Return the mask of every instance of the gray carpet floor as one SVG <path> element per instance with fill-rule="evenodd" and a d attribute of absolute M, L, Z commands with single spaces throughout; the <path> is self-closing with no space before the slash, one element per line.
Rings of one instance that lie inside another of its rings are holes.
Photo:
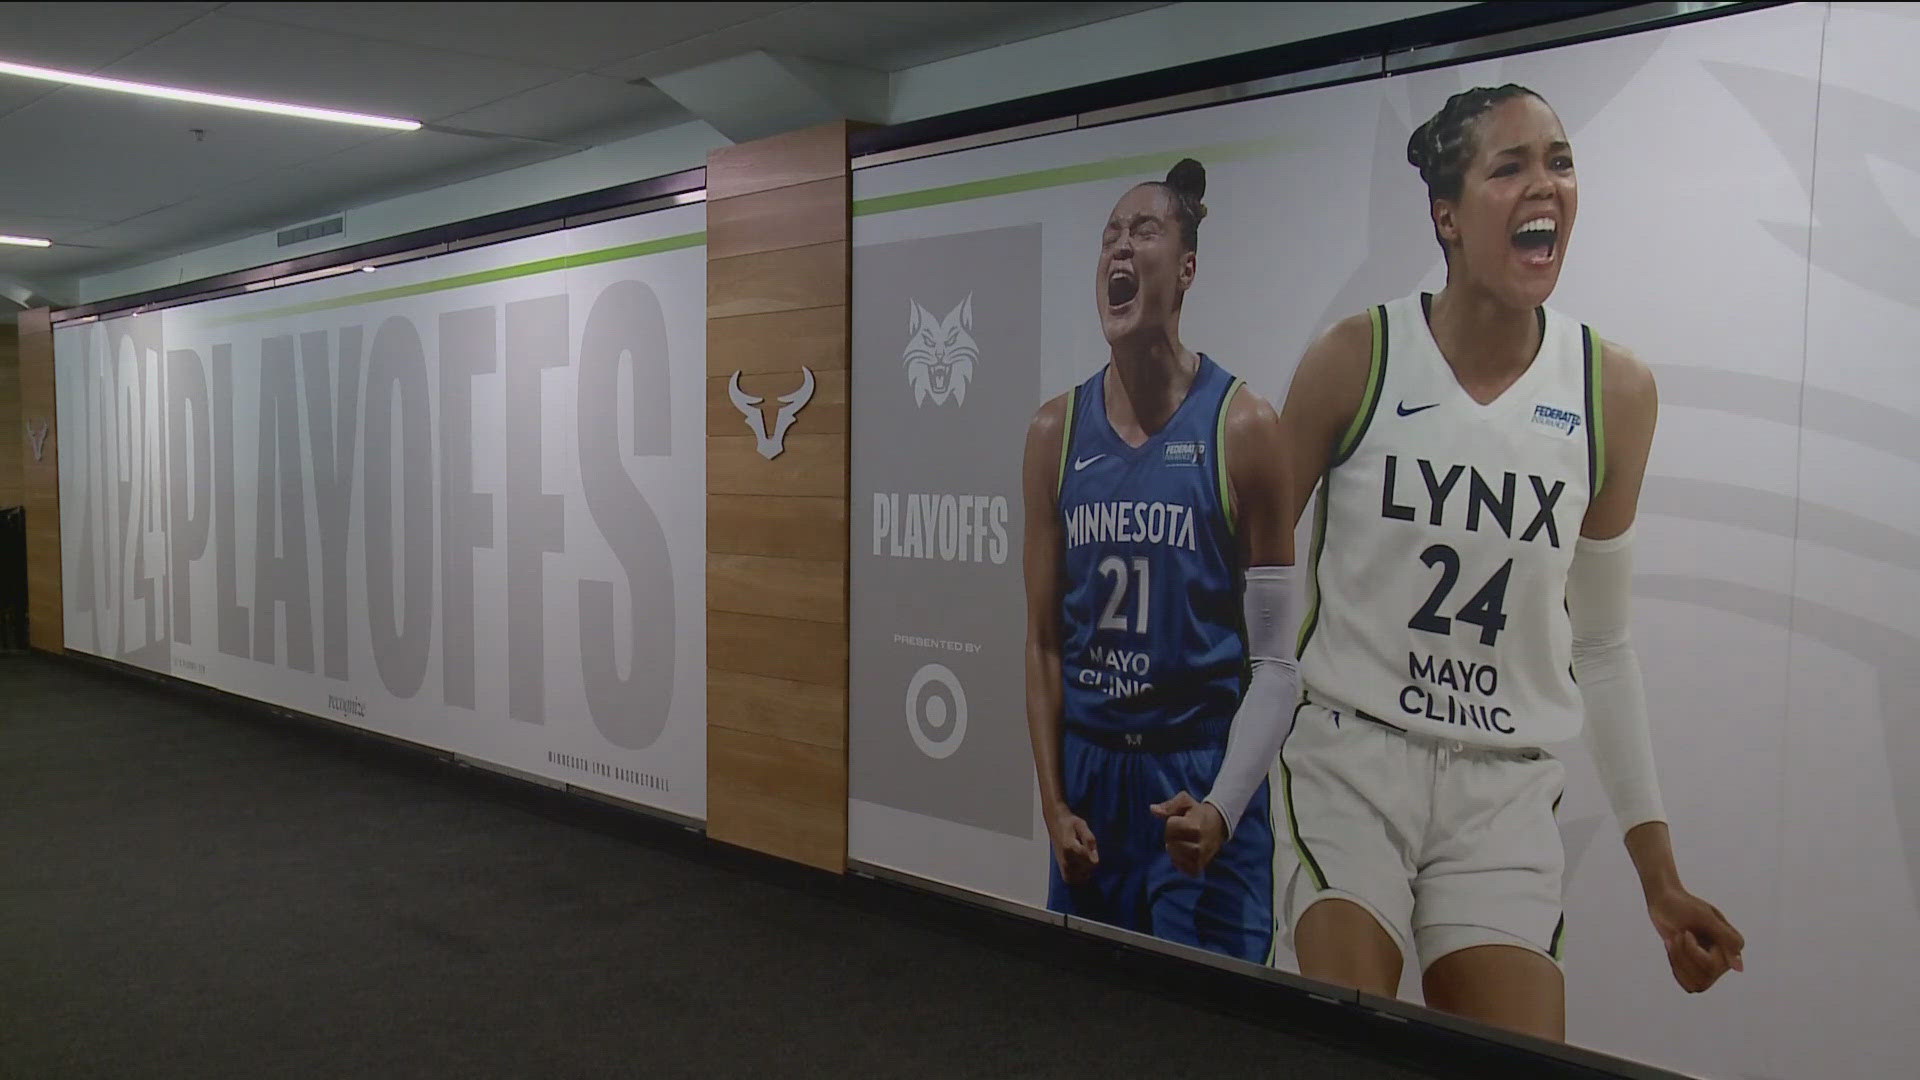
<path fill-rule="evenodd" d="M 728 1076 L 1413 1078 L 1424 1076 L 1351 1044 L 1335 1045 L 1147 984 L 1110 959 L 1073 959 L 939 915 L 886 905 L 824 876 L 782 871 L 667 826 L 606 824 L 622 815 L 305 724 L 273 720 L 217 702 L 54 658 L 0 655 L 0 1077 L 473 1077 Z"/>

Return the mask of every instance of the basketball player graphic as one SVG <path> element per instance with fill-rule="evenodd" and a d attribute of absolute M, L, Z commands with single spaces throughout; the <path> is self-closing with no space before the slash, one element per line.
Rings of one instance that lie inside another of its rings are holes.
<path fill-rule="evenodd" d="M 1141 183 L 1122 196 L 1106 223 L 1098 259 L 1096 299 L 1111 358 L 1098 374 L 1042 407 L 1029 428 L 1024 457 L 1027 714 L 1047 829 L 1053 846 L 1048 908 L 1256 962 L 1267 960 L 1273 938 L 1272 821 L 1267 776 L 1298 694 L 1298 678 L 1286 629 L 1293 557 L 1276 412 L 1206 355 L 1186 349 L 1179 336 L 1183 300 L 1194 279 L 1205 170 L 1189 158 L 1175 166 L 1165 181 Z"/>
<path fill-rule="evenodd" d="M 1513 85 L 1462 92 L 1412 134 L 1407 155 L 1428 186 L 1432 225 L 1448 260 L 1445 288 L 1393 301 L 1336 324 L 1305 352 L 1283 411 L 1294 520 L 1318 483 L 1310 599 L 1299 636 L 1304 697 L 1281 756 L 1284 800 L 1299 861 L 1284 906 L 1303 974 L 1392 997 L 1409 952 L 1418 958 L 1428 1005 L 1505 1028 L 1564 1039 L 1562 847 L 1553 812 L 1564 787 L 1562 765 L 1541 748 L 1584 733 L 1642 885 L 1649 913 L 1678 984 L 1697 993 L 1742 964 L 1743 938 L 1720 913 L 1681 885 L 1656 782 L 1641 675 L 1627 636 L 1632 527 L 1656 417 L 1655 383 L 1643 362 L 1544 304 L 1559 277 L 1578 207 L 1573 153 L 1555 113 L 1537 93 Z"/>

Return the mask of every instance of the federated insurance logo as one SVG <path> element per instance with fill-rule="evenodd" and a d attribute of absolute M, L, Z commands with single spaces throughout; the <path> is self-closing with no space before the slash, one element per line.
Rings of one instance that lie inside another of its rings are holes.
<path fill-rule="evenodd" d="M 937 406 L 943 405 L 951 398 L 956 406 L 963 405 L 978 357 L 977 346 L 971 332 L 973 321 L 970 294 L 942 319 L 936 317 L 916 300 L 910 300 L 909 338 L 903 351 L 903 363 L 918 407 L 930 400 Z"/>
<path fill-rule="evenodd" d="M 1206 456 L 1206 443 L 1199 441 L 1174 441 L 1166 444 L 1163 453 L 1163 464 L 1170 466 L 1204 466 Z"/>
<path fill-rule="evenodd" d="M 1539 427 L 1564 435 L 1570 436 L 1579 429 L 1583 421 L 1582 414 L 1542 403 L 1536 404 L 1531 421 Z"/>

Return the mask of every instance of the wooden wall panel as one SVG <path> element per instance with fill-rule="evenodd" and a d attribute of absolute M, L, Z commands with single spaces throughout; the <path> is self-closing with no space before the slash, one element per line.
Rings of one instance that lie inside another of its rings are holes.
<path fill-rule="evenodd" d="M 842 689 L 846 688 L 847 640 L 845 627 L 785 618 L 731 613 L 710 609 L 708 613 L 708 670 L 767 676 Z"/>
<path fill-rule="evenodd" d="M 846 620 L 847 567 L 844 561 L 835 559 L 810 560 L 755 555 L 710 553 L 707 560 L 708 609 L 739 614 L 761 615 L 839 625 L 843 634 Z"/>
<path fill-rule="evenodd" d="M 849 254 L 846 240 L 708 261 L 708 319 L 839 305 L 847 303 Z"/>
<path fill-rule="evenodd" d="M 831 809 L 838 805 L 843 812 L 848 792 L 844 749 L 821 746 L 718 726 L 709 741 L 709 754 L 729 767 L 722 770 L 743 788 L 760 797 Z"/>
<path fill-rule="evenodd" d="M 16 327 L 0 325 L 0 507 L 22 506 L 24 495 L 22 466 L 27 454 L 20 400 L 19 361 L 19 339 Z"/>
<path fill-rule="evenodd" d="M 849 541 L 847 503 L 839 497 L 753 496 L 709 493 L 707 501 L 708 550 L 713 553 L 754 554 L 806 559 L 835 559 L 844 555 Z"/>
<path fill-rule="evenodd" d="M 804 184 L 708 201 L 709 260 L 849 240 L 849 222 L 842 211 L 849 203 L 849 176 L 842 175 Z"/>
<path fill-rule="evenodd" d="M 837 122 L 714 150 L 708 157 L 706 177 L 709 199 L 727 198 L 849 175 L 846 124 Z"/>
<path fill-rule="evenodd" d="M 22 441 L 24 457 L 21 472 L 24 503 L 27 509 L 27 558 L 30 646 L 53 652 L 64 652 L 64 641 L 57 458 L 59 447 L 54 387 L 54 357 L 49 309 L 30 309 L 19 316 L 20 411 L 24 423 L 6 436 Z M 48 426 L 40 460 L 35 462 L 26 446 L 25 423 L 37 426 L 44 421 Z"/>
<path fill-rule="evenodd" d="M 763 796 L 733 775 L 734 758 L 725 756 L 715 759 L 710 745 L 707 828 L 709 837 L 833 872 L 844 872 L 847 841 L 847 814 L 844 799 L 836 806 L 813 805 Z"/>
<path fill-rule="evenodd" d="M 831 306 L 709 320 L 707 350 L 709 376 L 725 378 L 737 370 L 745 374 L 798 371 L 804 365 L 817 373 L 849 367 L 849 308 L 842 302 Z"/>
<path fill-rule="evenodd" d="M 837 872 L 846 866 L 848 641 L 847 636 L 850 218 L 847 124 L 839 123 L 714 151 L 708 163 L 708 832 L 711 837 Z M 729 376 L 740 371 L 742 391 L 761 398 L 761 430 L 771 430 L 783 396 L 803 385 L 802 366 L 815 372 L 815 393 L 795 417 L 777 457 L 762 457 L 754 432 L 729 395 Z"/>
<path fill-rule="evenodd" d="M 815 434 L 807 432 L 804 411 L 798 424 L 786 435 L 784 453 L 769 461 L 758 454 L 756 439 L 751 434 L 733 435 L 729 430 L 716 434 L 710 429 L 708 441 L 708 493 L 780 496 L 793 495 L 846 498 L 847 440 L 845 434 Z"/>
<path fill-rule="evenodd" d="M 846 749 L 847 690 L 764 676 L 715 671 L 708 675 L 708 706 L 724 722 L 721 726 L 836 750 Z"/>

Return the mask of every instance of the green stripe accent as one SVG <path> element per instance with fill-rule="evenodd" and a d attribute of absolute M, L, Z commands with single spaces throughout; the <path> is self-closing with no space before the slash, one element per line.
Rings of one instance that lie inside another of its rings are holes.
<path fill-rule="evenodd" d="M 1549 955 L 1556 961 L 1562 960 L 1561 951 L 1565 926 L 1565 918 L 1564 913 L 1557 924 L 1552 936 L 1549 949 Z"/>
<path fill-rule="evenodd" d="M 1587 328 L 1588 417 L 1590 448 L 1594 463 L 1594 472 L 1590 498 L 1597 496 L 1604 485 L 1606 464 L 1605 435 L 1603 416 L 1602 346 L 1600 338 Z"/>
<path fill-rule="evenodd" d="M 1066 402 L 1065 423 L 1063 427 L 1056 484 L 1056 500 L 1063 489 L 1076 409 L 1078 386 L 1069 389 Z"/>
<path fill-rule="evenodd" d="M 1336 447 L 1333 463 L 1338 464 L 1350 456 L 1368 426 L 1377 405 L 1386 361 L 1386 314 L 1384 306 L 1377 306 L 1369 311 L 1372 333 L 1369 373 L 1363 398 L 1346 432 Z"/>
<path fill-rule="evenodd" d="M 1323 477 L 1315 509 L 1314 539 L 1310 555 L 1310 580 L 1311 598 L 1308 612 L 1301 625 L 1296 646 L 1296 656 L 1304 657 L 1306 648 L 1316 627 L 1321 603 L 1321 592 L 1318 571 L 1325 542 L 1327 528 L 1328 504 L 1330 497 L 1331 469 Z"/>
<path fill-rule="evenodd" d="M 1278 949 L 1282 934 L 1280 904 L 1269 904 L 1269 947 L 1263 962 L 1268 966 L 1274 966 L 1278 960 Z M 1273 837 L 1277 831 L 1277 822 L 1273 805 L 1271 774 L 1261 782 L 1268 794 L 1265 810 L 1265 817 L 1269 838 Z M 1279 875 L 1278 855 L 1279 849 L 1276 842 L 1269 853 L 1269 876 L 1276 889 L 1284 887 L 1285 882 Z"/>
<path fill-rule="evenodd" d="M 705 230 L 654 240 L 559 256 L 406 285 L 351 294 L 337 298 L 287 306 L 211 320 L 210 325 L 222 325 L 316 312 L 449 290 L 699 246 L 706 242 Z"/>
<path fill-rule="evenodd" d="M 1291 773 L 1282 756 L 1279 760 L 1282 773 L 1284 802 L 1287 814 L 1290 835 L 1301 863 L 1307 867 L 1318 889 L 1323 891 L 1329 888 L 1323 871 L 1300 836 L 1293 798 Z M 1298 711 L 1307 703 L 1303 701 L 1295 707 L 1294 718 L 1297 724 Z"/>
<path fill-rule="evenodd" d="M 1218 496 L 1224 511 L 1229 534 L 1236 529 L 1236 508 L 1233 503 L 1227 465 L 1225 430 L 1229 406 L 1234 396 L 1245 382 L 1236 376 L 1223 396 L 1216 420 L 1215 452 L 1217 468 Z"/>
<path fill-rule="evenodd" d="M 1280 137 L 1213 144 L 1194 148 L 1120 157 L 1076 165 L 1020 173 L 853 201 L 853 216 L 887 213 L 1081 183 L 1134 176 L 1156 179 L 1184 157 L 1201 158 L 1210 166 L 1218 163 L 1272 156 L 1294 144 Z"/>

